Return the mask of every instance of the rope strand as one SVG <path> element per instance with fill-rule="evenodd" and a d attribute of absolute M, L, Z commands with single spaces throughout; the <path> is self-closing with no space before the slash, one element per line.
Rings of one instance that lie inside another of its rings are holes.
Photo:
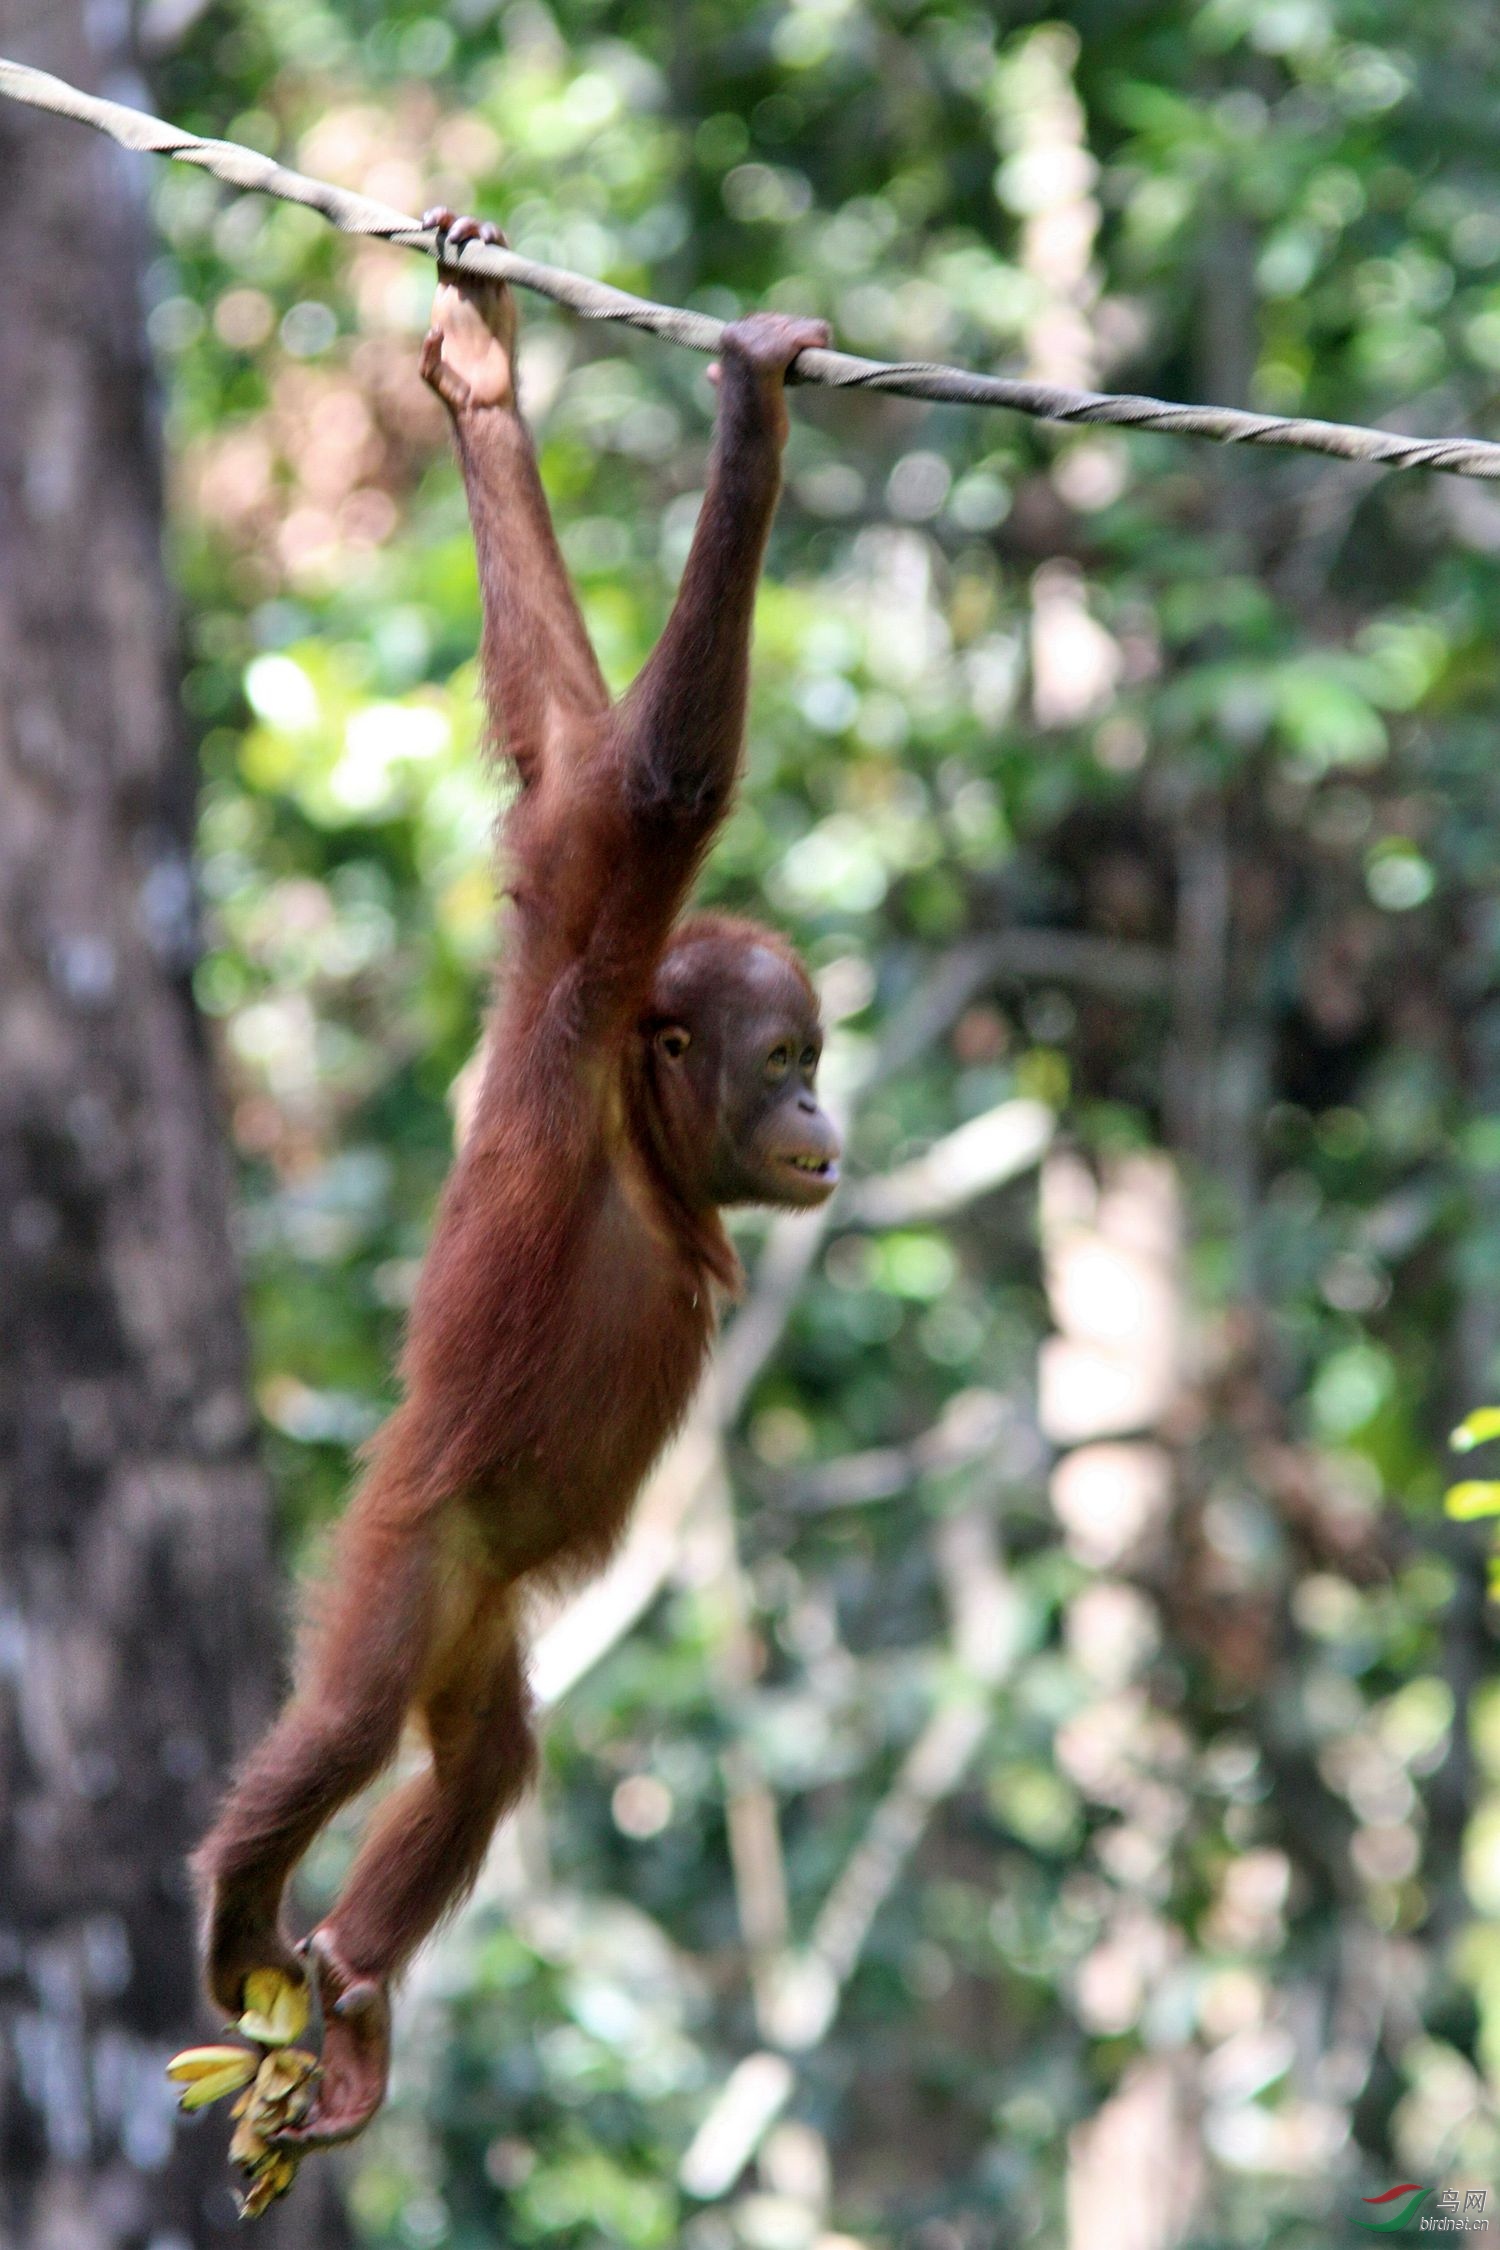
<path fill-rule="evenodd" d="M 1359 426 L 1078 390 L 1029 380 L 990 376 L 932 362 L 882 363 L 830 349 L 806 349 L 796 359 L 789 380 L 834 389 L 864 389 L 926 401 L 1004 408 L 1049 423 L 1106 425 L 1311 453 L 1396 469 L 1425 468 L 1480 479 L 1500 479 L 1500 444 L 1469 438 L 1421 439 Z M 436 258 L 437 235 L 389 205 L 298 172 L 239 144 L 195 135 L 123 105 L 90 95 L 49 74 L 0 57 L 0 96 L 90 125 L 128 149 L 159 154 L 198 166 L 226 184 L 314 208 L 345 234 L 379 238 Z M 466 241 L 451 262 L 538 293 L 586 319 L 619 322 L 705 354 L 718 351 L 724 324 L 710 315 L 651 302 L 595 280 L 529 259 L 511 249 Z"/>

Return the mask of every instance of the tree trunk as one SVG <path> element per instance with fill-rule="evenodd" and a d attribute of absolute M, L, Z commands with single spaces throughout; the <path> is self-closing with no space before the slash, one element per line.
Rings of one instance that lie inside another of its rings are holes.
<path fill-rule="evenodd" d="M 192 1908 L 183 1864 L 235 1754 L 267 1712 L 278 1647 L 264 1480 L 256 1458 L 212 1078 L 191 998 L 193 779 L 176 707 L 174 625 L 160 557 L 161 511 L 153 394 L 142 331 L 143 167 L 79 127 L 0 104 L 0 2235 L 8 2250 L 218 2243 L 236 2226 L 218 2123 L 179 2126 L 162 2064 L 209 2026 L 195 1992 Z M 115 77 L 125 58 L 101 46 L 128 13 L 72 0 L 0 0 L 0 49 L 92 87 Z M 326 2181 L 310 2177 L 261 2239 L 270 2247 L 342 2238 Z"/>

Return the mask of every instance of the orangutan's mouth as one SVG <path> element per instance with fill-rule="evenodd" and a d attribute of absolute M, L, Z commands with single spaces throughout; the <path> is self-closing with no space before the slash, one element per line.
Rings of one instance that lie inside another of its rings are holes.
<path fill-rule="evenodd" d="M 837 1160 L 830 1158 L 819 1158 L 811 1156 L 789 1154 L 778 1157 L 777 1162 L 809 1179 L 832 1185 L 837 1184 L 839 1174 Z"/>

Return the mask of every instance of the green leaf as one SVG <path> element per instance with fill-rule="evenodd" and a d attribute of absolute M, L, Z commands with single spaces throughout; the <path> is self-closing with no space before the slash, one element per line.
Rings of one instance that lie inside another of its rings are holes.
<path fill-rule="evenodd" d="M 1452 1433 L 1449 1442 L 1455 1451 L 1466 1452 L 1500 1437 L 1500 1406 L 1491 1406 L 1478 1409 L 1468 1414 Z"/>
<path fill-rule="evenodd" d="M 1459 1483 L 1449 1488 L 1445 1495 L 1445 1513 L 1454 1520 L 1467 1521 L 1500 1514 L 1500 1481 L 1472 1480 Z"/>

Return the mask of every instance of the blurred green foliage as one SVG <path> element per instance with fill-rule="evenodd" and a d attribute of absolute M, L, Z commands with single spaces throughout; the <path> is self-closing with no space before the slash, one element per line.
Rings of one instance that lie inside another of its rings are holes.
<path fill-rule="evenodd" d="M 887 1173 L 1013 1096 L 1043 1101 L 1099 1173 L 1165 1149 L 1186 1195 L 1185 1369 L 1153 1436 L 1171 1462 L 1170 1536 L 1105 1564 L 1054 1510 L 1034 1405 L 1049 1308 L 1033 1174 L 944 1218 L 831 1235 L 731 1442 L 746 1616 L 725 1627 L 722 1577 L 689 1543 L 671 1588 L 551 1721 L 542 1808 L 508 1877 L 428 1959 L 408 2010 L 399 2095 L 356 2177 L 355 2209 L 374 2243 L 974 2249 L 1077 2235 L 1091 2155 L 1074 2131 L 1158 2064 L 1184 2073 L 1190 2117 L 1152 2156 L 1188 2181 L 1181 2240 L 1217 2250 L 1318 2243 L 1393 2176 L 1500 2183 L 1500 1731 L 1478 1530 L 1445 1525 L 1443 1431 L 1500 1377 L 1498 502 L 1485 487 L 862 399 L 801 396 L 759 625 L 749 784 L 704 893 L 786 924 L 830 993 L 834 1091 L 854 1089 L 904 1005 L 966 945 L 1017 925 L 1047 943 L 997 969 L 905 1065 L 866 1084 L 852 1124 L 855 1176 Z M 155 67 L 157 107 L 415 209 L 439 199 L 501 218 L 523 251 L 721 314 L 763 301 L 827 316 L 850 349 L 1016 367 L 1070 316 L 1103 383 L 1413 429 L 1494 434 L 1500 335 L 1500 28 L 1481 0 L 1081 0 L 1053 11 L 968 0 L 453 0 L 211 0 Z M 474 1043 L 490 948 L 492 784 L 478 760 L 475 565 L 440 418 L 414 373 L 432 278 L 422 263 L 164 166 L 151 326 L 167 372 L 189 712 L 201 739 L 208 948 L 198 978 L 230 1087 L 260 1397 L 293 1559 L 305 1553 L 390 1397 L 390 1361 L 452 1135 L 447 1094 Z M 779 1807 L 793 1933 L 810 1923 L 954 1670 L 939 1560 L 944 1527 L 979 1508 L 1003 1546 L 1011 1654 L 980 1747 L 896 1884 L 756 2170 L 705 2202 L 679 2185 L 681 2157 L 728 2071 L 759 2043 L 725 1829 L 726 1780 L 747 1755 Z M 564 544 L 612 682 L 630 678 L 664 616 L 701 485 L 712 402 L 698 360 L 526 304 L 523 379 Z M 912 1446 L 975 1393 L 1002 1402 L 1004 1441 L 934 1467 Z M 1039 226 L 1071 197 L 1095 232 L 1065 289 Z M 895 1448 L 877 1498 L 827 1502 L 822 1471 Z M 1077 92 L 1084 143 L 1037 139 L 1058 83 Z"/>

